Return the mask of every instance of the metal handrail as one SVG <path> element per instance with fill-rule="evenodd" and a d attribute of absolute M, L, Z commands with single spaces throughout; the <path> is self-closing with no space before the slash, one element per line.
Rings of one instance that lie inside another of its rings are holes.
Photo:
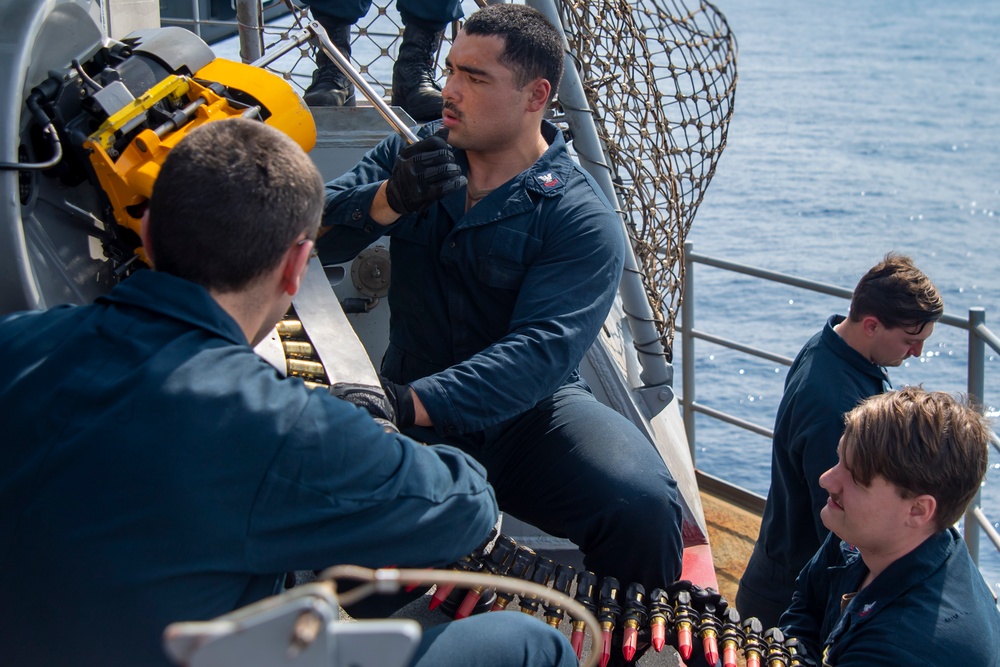
<path fill-rule="evenodd" d="M 700 413 L 712 418 L 769 438 L 773 438 L 773 430 L 722 411 L 697 403 L 694 366 L 694 340 L 700 339 L 753 356 L 790 366 L 793 360 L 779 354 L 744 344 L 695 329 L 694 296 L 694 265 L 699 264 L 828 295 L 850 299 L 853 290 L 695 253 L 691 241 L 684 244 L 684 272 L 685 280 L 680 323 L 676 330 L 682 337 L 682 394 L 677 401 L 684 406 L 683 418 L 692 460 L 695 461 L 695 414 Z M 969 356 L 967 374 L 967 392 L 971 399 L 982 402 L 985 388 L 985 350 L 987 345 L 1000 354 L 1000 338 L 985 325 L 986 314 L 984 308 L 974 307 L 969 309 L 968 319 L 945 313 L 939 323 L 969 331 Z M 1000 536 L 982 511 L 980 490 L 965 513 L 964 538 L 974 561 L 978 564 L 981 527 L 1000 553 Z M 990 444 L 1000 453 L 1000 437 L 991 431 Z"/>
<path fill-rule="evenodd" d="M 993 526 L 979 507 L 974 507 L 972 511 L 975 519 L 979 524 L 998 550 L 1000 552 L 1000 534 Z"/>

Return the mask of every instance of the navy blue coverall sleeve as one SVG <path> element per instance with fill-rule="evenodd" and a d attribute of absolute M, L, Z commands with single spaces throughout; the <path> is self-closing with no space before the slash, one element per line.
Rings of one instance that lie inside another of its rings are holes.
<path fill-rule="evenodd" d="M 823 639 L 822 632 L 830 590 L 824 576 L 827 565 L 827 553 L 834 549 L 839 550 L 840 539 L 827 532 L 827 537 L 818 551 L 802 570 L 796 581 L 796 587 L 790 606 L 780 617 L 779 626 L 787 637 L 794 637 L 800 641 L 807 655 L 819 663 L 821 656 L 820 651 Z"/>
<path fill-rule="evenodd" d="M 820 518 L 820 511 L 826 503 L 830 494 L 819 485 L 819 477 L 837 463 L 837 448 L 843 429 L 843 413 L 838 404 L 823 410 L 814 410 L 811 417 L 796 420 L 796 432 L 792 435 L 790 447 L 792 464 L 801 466 L 799 472 L 807 484 L 809 495 L 808 501 L 812 509 L 812 514 L 817 542 L 821 544 L 830 533 Z"/>
<path fill-rule="evenodd" d="M 463 299 L 482 305 L 482 312 L 463 316 L 500 323 L 500 332 L 467 357 L 410 382 L 440 434 L 449 435 L 481 431 L 520 414 L 552 394 L 571 376 L 601 329 L 618 288 L 624 261 L 624 240 L 619 219 L 591 179 L 571 164 L 561 143 L 522 176 L 521 189 L 513 189 L 510 199 L 491 209 L 482 203 L 469 211 L 458 224 L 471 241 L 458 240 L 458 259 L 472 276 L 460 287 L 453 283 L 449 289 L 464 290 Z M 318 245 L 325 260 L 346 261 L 383 234 L 393 236 L 404 224 L 410 233 L 446 214 L 441 203 L 426 214 L 432 217 L 408 216 L 384 228 L 369 217 L 370 206 L 381 181 L 388 178 L 403 139 L 393 134 L 366 154 L 353 170 L 327 185 L 326 230 Z M 510 225 L 504 230 L 518 257 L 503 258 L 497 263 L 517 277 L 515 302 L 509 312 L 484 305 L 496 287 L 483 273 L 483 248 L 476 246 L 478 231 Z M 565 181 L 559 189 L 547 188 L 537 182 L 550 169 Z M 451 330 L 464 331 L 476 324 L 456 319 Z M 417 136 L 431 134 L 436 126 L 424 126 Z"/>
<path fill-rule="evenodd" d="M 293 557 L 322 564 L 353 563 L 368 567 L 399 566 L 443 566 L 471 552 L 484 541 L 496 520 L 498 509 L 481 465 L 457 449 L 443 445 L 424 446 L 398 434 L 386 434 L 362 409 L 346 410 L 341 401 L 314 392 L 268 472 L 256 500 L 248 533 L 251 568 L 262 571 L 279 569 Z M 331 439 L 342 440 L 342 433 L 352 433 L 351 446 L 331 446 Z M 294 509 L 309 506 L 309 513 Z"/>
<path fill-rule="evenodd" d="M 623 243 L 615 215 L 595 198 L 563 197 L 550 223 L 539 260 L 528 267 L 504 337 L 465 361 L 412 383 L 439 432 L 464 433 L 481 430 L 524 412 L 559 388 L 574 371 L 599 332 L 616 293 L 623 265 Z M 543 212 L 556 201 L 543 201 L 540 207 Z M 570 219 L 574 224 L 559 224 Z"/>
<path fill-rule="evenodd" d="M 385 234 L 390 234 L 394 225 L 384 226 L 376 223 L 369 215 L 373 199 L 382 182 L 390 177 L 396 157 L 406 144 L 400 135 L 392 134 L 369 151 L 354 168 L 340 177 L 326 184 L 326 204 L 324 212 L 323 233 L 316 244 L 325 262 L 344 262 L 352 260 L 360 251 Z M 422 138 L 430 133 L 418 130 L 418 136 Z"/>

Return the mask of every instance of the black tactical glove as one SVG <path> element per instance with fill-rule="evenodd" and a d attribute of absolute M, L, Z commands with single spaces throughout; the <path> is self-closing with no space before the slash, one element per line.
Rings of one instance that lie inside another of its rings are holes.
<path fill-rule="evenodd" d="M 392 403 L 374 388 L 356 385 L 338 385 L 331 388 L 331 393 L 340 398 L 366 410 L 376 422 L 380 424 L 386 432 L 399 432 L 395 424 L 395 414 Z"/>
<path fill-rule="evenodd" d="M 452 150 L 445 140 L 446 130 L 405 147 L 397 157 L 392 174 L 388 180 L 385 191 L 388 204 L 396 212 L 402 215 L 420 212 L 442 197 L 466 185 L 466 178 L 455 161 Z"/>
<path fill-rule="evenodd" d="M 398 384 L 380 376 L 387 400 L 395 416 L 394 422 L 400 430 L 415 425 L 415 410 L 411 387 L 406 384 Z"/>

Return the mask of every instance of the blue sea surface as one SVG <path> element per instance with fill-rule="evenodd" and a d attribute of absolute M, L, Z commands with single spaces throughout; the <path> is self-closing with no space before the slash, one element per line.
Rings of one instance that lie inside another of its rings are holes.
<path fill-rule="evenodd" d="M 986 309 L 987 323 L 1000 332 L 1000 5 L 996 0 L 869 2 L 806 3 L 793 0 L 718 0 L 739 43 L 737 99 L 726 148 L 688 238 L 698 253 L 849 288 L 889 250 L 910 255 L 944 295 L 947 313 L 965 317 L 972 306 Z M 699 265 L 689 279 L 696 309 L 696 328 L 792 357 L 832 312 L 846 314 L 847 302 Z M 695 354 L 698 402 L 771 428 L 787 368 L 697 340 Z M 769 482 L 770 440 L 700 415 L 696 416 L 697 467 L 766 495 Z M 966 391 L 967 331 L 939 325 L 920 356 L 889 372 L 895 386 L 920 383 L 929 390 Z M 995 527 L 1000 527 L 1000 454 L 993 450 L 983 491 L 982 507 Z M 995 418 L 1000 404 L 1000 355 L 987 348 L 985 404 Z M 984 534 L 981 545 L 983 571 L 995 594 L 1000 594 L 1000 557 Z M 682 355 L 677 344 L 675 366 L 679 379 Z"/>

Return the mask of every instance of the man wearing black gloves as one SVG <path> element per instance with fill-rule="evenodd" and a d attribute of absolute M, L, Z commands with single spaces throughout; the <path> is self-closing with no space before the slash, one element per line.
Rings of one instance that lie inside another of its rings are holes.
<path fill-rule="evenodd" d="M 142 237 L 157 270 L 138 272 L 92 305 L 9 315 L 0 319 L 0 519 L 0 665 L 167 666 L 160 635 L 170 622 L 210 619 L 279 591 L 287 571 L 320 569 L 337 564 L 432 567 L 450 564 L 478 547 L 497 521 L 497 504 L 480 465 L 454 447 L 422 445 L 377 426 L 365 411 L 292 378 L 283 378 L 251 349 L 286 311 L 305 273 L 322 211 L 323 187 L 320 175 L 298 144 L 256 120 L 214 121 L 194 130 L 169 153 L 155 184 Z M 413 666 L 577 664 L 570 643 L 558 631 L 522 614 L 492 614 L 426 630 Z"/>
<path fill-rule="evenodd" d="M 448 55 L 443 120 L 423 127 L 412 147 L 394 134 L 370 151 L 352 171 L 327 184 L 326 232 L 318 243 L 323 260 L 343 262 L 383 235 L 391 235 L 390 341 L 381 366 L 390 395 L 395 397 L 399 427 L 420 441 L 455 444 L 484 463 L 502 510 L 581 546 L 588 569 L 655 588 L 677 580 L 682 559 L 681 513 L 674 482 L 655 448 L 630 421 L 597 401 L 577 372 L 579 363 L 601 329 L 613 301 L 623 268 L 624 242 L 620 220 L 593 180 L 570 159 L 561 132 L 542 118 L 561 78 L 563 55 L 560 35 L 539 12 L 521 5 L 490 5 L 469 17 Z"/>

